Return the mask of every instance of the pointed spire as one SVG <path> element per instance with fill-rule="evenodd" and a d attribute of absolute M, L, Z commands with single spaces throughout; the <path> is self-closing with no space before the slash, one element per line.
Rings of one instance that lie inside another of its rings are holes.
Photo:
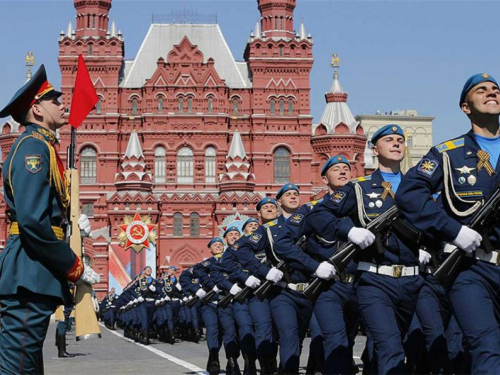
<path fill-rule="evenodd" d="M 234 160 L 236 157 L 240 157 L 241 159 L 242 160 L 246 158 L 246 154 L 241 137 L 241 136 L 237 129 L 236 129 L 233 135 L 233 136 L 229 152 L 226 158 L 230 158 Z"/>
<path fill-rule="evenodd" d="M 135 157 L 135 158 L 139 159 L 144 157 L 138 136 L 137 132 L 134 130 L 131 134 L 127 148 L 125 153 L 125 157 L 127 158 L 131 158 Z"/>
<path fill-rule="evenodd" d="M 255 33 L 255 38 L 257 39 L 261 38 L 260 26 L 260 22 L 258 20 L 256 23 L 255 30 L 254 35 Z"/>
<path fill-rule="evenodd" d="M 66 36 L 71 38 L 73 33 L 72 23 L 71 20 L 68 24 L 66 35 Z"/>
<path fill-rule="evenodd" d="M 219 188 L 221 192 L 228 191 L 232 192 L 237 191 L 253 191 L 255 184 L 255 177 L 253 173 L 250 173 L 250 164 L 244 148 L 241 136 L 238 130 L 234 131 L 229 151 L 226 160 L 225 166 L 226 172 L 219 175 L 220 184 Z"/>
<path fill-rule="evenodd" d="M 116 31 L 116 25 L 114 20 L 112 21 L 111 30 L 111 37 L 115 37 L 117 36 Z"/>
<path fill-rule="evenodd" d="M 137 132 L 135 130 L 131 133 L 125 154 L 122 159 L 121 167 L 121 171 L 115 175 L 115 185 L 119 191 L 128 190 L 133 190 L 150 191 L 152 186 L 152 175 L 146 171 L 146 164 Z"/>
<path fill-rule="evenodd" d="M 301 40 L 306 39 L 307 35 L 306 37 L 306 32 L 304 23 L 302 20 L 300 28 L 300 38 Z"/>

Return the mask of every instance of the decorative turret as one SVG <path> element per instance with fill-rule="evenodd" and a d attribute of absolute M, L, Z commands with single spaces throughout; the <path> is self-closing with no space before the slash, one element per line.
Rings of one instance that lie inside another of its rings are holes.
<path fill-rule="evenodd" d="M 146 172 L 146 165 L 144 157 L 137 132 L 133 131 L 130 136 L 126 151 L 121 164 L 121 171 L 115 175 L 115 185 L 118 191 L 128 190 L 151 191 L 152 189 L 152 178 L 151 174 Z"/>
<path fill-rule="evenodd" d="M 101 0 L 97 1 L 93 0 L 74 0 L 74 5 L 77 12 L 76 21 L 76 37 L 90 36 L 105 37 L 108 30 L 109 12 L 112 5 L 112 0 Z"/>
<path fill-rule="evenodd" d="M 261 14 L 261 25 L 262 33 L 265 33 L 266 37 L 271 38 L 287 38 L 291 39 L 294 38 L 293 23 L 293 13 L 296 6 L 296 0 L 258 0 L 258 8 Z"/>
<path fill-rule="evenodd" d="M 220 192 L 229 191 L 253 191 L 255 184 L 255 178 L 254 174 L 250 173 L 250 164 L 244 148 L 241 136 L 238 130 L 235 130 L 227 157 L 226 158 L 226 172 L 219 175 L 220 183 Z"/>

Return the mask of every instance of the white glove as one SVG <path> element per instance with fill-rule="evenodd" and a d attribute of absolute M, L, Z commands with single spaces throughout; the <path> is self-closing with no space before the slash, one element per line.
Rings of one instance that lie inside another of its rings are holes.
<path fill-rule="evenodd" d="M 183 297 L 182 301 L 183 300 L 185 302 L 186 302 L 190 299 L 187 297 Z"/>
<path fill-rule="evenodd" d="M 217 293 L 221 292 L 220 291 L 220 289 L 216 286 L 214 286 L 212 290 Z"/>
<path fill-rule="evenodd" d="M 138 296 L 138 302 L 142 303 L 143 301 L 144 303 L 144 299 L 141 295 L 139 298 Z"/>
<path fill-rule="evenodd" d="M 266 279 L 274 283 L 280 281 L 283 276 L 283 272 L 274 267 L 272 267 L 266 276 Z"/>
<path fill-rule="evenodd" d="M 357 245 L 362 249 L 364 249 L 371 245 L 375 240 L 375 236 L 373 233 L 368 230 L 364 228 L 353 227 L 349 232 L 348 235 L 349 242 L 350 241 Z"/>
<path fill-rule="evenodd" d="M 425 265 L 429 263 L 431 259 L 431 255 L 427 252 L 423 250 L 419 250 L 419 260 L 420 264 Z"/>
<path fill-rule="evenodd" d="M 100 282 L 100 275 L 95 272 L 90 266 L 84 265 L 84 271 L 81 276 L 77 283 L 82 282 L 84 282 L 92 285 Z"/>
<path fill-rule="evenodd" d="M 85 214 L 81 214 L 79 219 L 78 222 L 79 229 L 84 233 L 81 234 L 87 237 L 90 237 L 91 229 L 91 224 L 88 218 Z"/>
<path fill-rule="evenodd" d="M 149 291 L 150 289 L 153 293 L 154 292 L 156 291 L 156 287 L 154 285 L 150 285 L 149 287 Z"/>
<path fill-rule="evenodd" d="M 229 292 L 233 295 L 237 295 L 242 289 L 236 284 L 234 284 L 231 288 Z"/>
<path fill-rule="evenodd" d="M 189 295 L 188 298 L 188 300 L 190 300 L 194 298 L 192 295 Z"/>
<path fill-rule="evenodd" d="M 462 226 L 459 233 L 453 242 L 457 246 L 466 252 L 469 253 L 473 252 L 480 244 L 482 240 L 482 236 L 474 230 L 466 226 Z"/>
<path fill-rule="evenodd" d="M 161 300 L 156 300 L 155 303 L 156 307 L 157 306 L 163 301 Z"/>
<path fill-rule="evenodd" d="M 260 286 L 261 282 L 259 279 L 251 275 L 250 275 L 246 281 L 245 280 L 245 285 L 253 289 L 255 289 Z"/>
<path fill-rule="evenodd" d="M 133 301 L 134 304 L 137 304 L 139 302 L 137 298 L 136 297 Z"/>
<path fill-rule="evenodd" d="M 196 292 L 196 296 L 200 297 L 198 298 L 203 298 L 207 293 L 202 289 L 200 289 Z"/>
<path fill-rule="evenodd" d="M 320 264 L 315 273 L 317 277 L 323 279 L 328 280 L 332 278 L 336 273 L 336 271 L 335 267 L 331 264 L 325 261 L 321 263 Z"/>
<path fill-rule="evenodd" d="M 182 290 L 182 286 L 178 283 L 174 286 L 180 291 Z"/>

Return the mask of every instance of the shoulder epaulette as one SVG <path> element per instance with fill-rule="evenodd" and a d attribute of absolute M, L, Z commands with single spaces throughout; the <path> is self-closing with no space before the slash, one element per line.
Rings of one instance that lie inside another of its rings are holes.
<path fill-rule="evenodd" d="M 317 204 L 322 202 L 323 200 L 323 198 L 320 199 L 312 201 L 306 203 L 307 206 L 315 206 Z"/>
<path fill-rule="evenodd" d="M 365 176 L 354 179 L 351 180 L 352 183 L 356 183 L 360 182 L 367 181 L 371 180 L 372 176 L 370 175 L 366 176 Z"/>
<path fill-rule="evenodd" d="M 436 146 L 437 151 L 441 153 L 447 151 L 462 147 L 464 146 L 464 138 L 458 138 L 458 139 L 447 141 Z"/>
<path fill-rule="evenodd" d="M 276 219 L 263 225 L 266 228 L 274 226 L 278 224 L 278 219 Z"/>

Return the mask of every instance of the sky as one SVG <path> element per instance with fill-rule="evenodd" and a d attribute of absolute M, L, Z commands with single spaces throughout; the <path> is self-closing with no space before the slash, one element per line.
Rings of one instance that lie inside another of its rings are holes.
<path fill-rule="evenodd" d="M 340 81 L 345 91 L 349 93 L 348 103 L 354 115 L 373 114 L 378 110 L 383 113 L 395 110 L 415 109 L 422 115 L 434 117 L 434 144 L 467 132 L 471 125 L 458 106 L 459 95 L 465 81 L 472 74 L 485 72 L 500 78 L 499 18 L 500 1 L 397 0 L 298 0 L 294 15 L 296 31 L 300 29 L 301 19 L 313 39 L 314 66 L 311 73 L 311 108 L 315 123 L 319 120 L 325 105 L 324 95 L 331 85 L 333 72 L 329 64 L 334 52 L 341 58 Z M 4 106 L 26 79 L 25 57 L 28 51 L 34 52 L 36 66 L 45 63 L 49 79 L 56 87 L 60 86 L 60 72 L 57 61 L 59 32 L 67 30 L 68 21 L 74 21 L 76 12 L 72 0 L 46 1 L 0 0 L 0 107 Z M 110 15 L 125 38 L 125 59 L 134 59 L 151 23 L 153 14 L 166 15 L 181 11 L 217 16 L 217 21 L 236 60 L 243 60 L 243 53 L 248 38 L 260 16 L 256 0 L 230 0 L 220 1 L 198 0 L 170 1 L 114 0 Z M 165 56 L 172 47 L 165 45 Z"/>

